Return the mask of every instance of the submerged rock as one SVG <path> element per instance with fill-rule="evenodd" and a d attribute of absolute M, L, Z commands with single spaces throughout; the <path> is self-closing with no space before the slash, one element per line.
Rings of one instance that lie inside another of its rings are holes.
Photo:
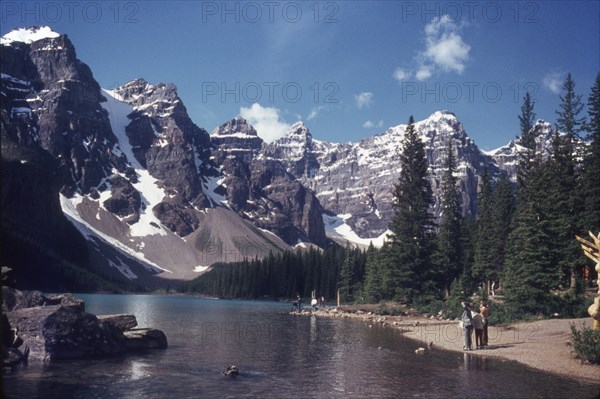
<path fill-rule="evenodd" d="M 150 328 L 135 328 L 125 331 L 124 330 L 124 335 L 127 339 L 126 344 L 128 349 L 132 350 L 147 349 L 164 349 L 168 347 L 166 335 L 161 330 Z"/>

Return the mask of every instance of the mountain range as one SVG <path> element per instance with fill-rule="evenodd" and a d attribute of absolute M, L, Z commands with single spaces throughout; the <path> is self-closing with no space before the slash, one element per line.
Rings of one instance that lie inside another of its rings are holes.
<path fill-rule="evenodd" d="M 3 243 L 21 243 L 3 255 L 3 262 L 23 263 L 31 260 L 15 249 L 34 246 L 52 259 L 64 259 L 81 264 L 102 275 L 150 284 L 157 281 L 191 279 L 216 262 L 229 262 L 307 246 L 325 247 L 332 244 L 382 245 L 393 213 L 392 188 L 400 173 L 399 153 L 406 125 L 400 124 L 357 143 L 332 143 L 315 139 L 304 122 L 295 123 L 284 137 L 266 144 L 251 124 L 238 116 L 208 132 L 192 122 L 174 84 L 151 84 L 140 78 L 110 91 L 101 88 L 87 65 L 78 59 L 70 39 L 44 26 L 11 31 L 1 39 L 2 218 Z M 435 202 L 432 211 L 439 218 L 442 179 L 448 143 L 454 148 L 464 214 L 476 215 L 479 178 L 485 167 L 496 179 L 504 170 L 514 181 L 516 161 L 520 148 L 514 141 L 490 153 L 481 151 L 466 132 L 456 115 L 448 111 L 437 111 L 414 125 L 425 145 Z M 541 146 L 546 147 L 553 130 L 549 122 L 537 121 Z"/>

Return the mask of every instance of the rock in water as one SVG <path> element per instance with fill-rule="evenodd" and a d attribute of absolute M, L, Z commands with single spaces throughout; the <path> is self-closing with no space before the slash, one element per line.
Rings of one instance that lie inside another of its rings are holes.
<path fill-rule="evenodd" d="M 145 349 L 165 349 L 168 345 L 166 336 L 161 330 L 149 328 L 137 328 L 122 332 L 127 339 L 126 344 L 128 349 L 132 350 Z"/>
<path fill-rule="evenodd" d="M 11 325 L 19 328 L 19 333 L 30 350 L 29 359 L 47 362 L 57 360 L 99 356 L 120 353 L 127 349 L 124 338 L 121 332 L 108 324 L 102 323 L 93 315 L 72 307 L 66 307 L 59 305 L 48 306 L 20 309 L 7 314 Z"/>
<path fill-rule="evenodd" d="M 109 324 L 115 327 L 121 331 L 129 330 L 135 328 L 138 324 L 135 315 L 121 314 L 115 315 L 98 315 L 97 318 L 101 321 Z"/>

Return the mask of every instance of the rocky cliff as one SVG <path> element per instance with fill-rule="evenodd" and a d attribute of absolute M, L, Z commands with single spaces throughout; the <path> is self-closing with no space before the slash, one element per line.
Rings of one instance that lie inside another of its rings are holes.
<path fill-rule="evenodd" d="M 375 238 L 385 232 L 393 214 L 391 193 L 393 184 L 397 182 L 400 171 L 399 157 L 401 150 L 401 143 L 406 125 L 394 126 L 383 133 L 363 140 L 357 143 L 338 144 L 316 141 L 303 124 L 296 124 L 285 137 L 266 146 L 261 155 L 268 159 L 277 159 L 284 163 L 288 172 L 294 174 L 308 187 L 315 191 L 324 208 L 342 216 L 345 222 L 362 238 Z M 496 176 L 499 170 L 490 157 L 482 153 L 469 137 L 456 116 L 449 111 L 438 111 L 426 119 L 415 124 L 415 128 L 425 145 L 429 164 L 430 179 L 435 201 L 432 211 L 437 216 L 440 210 L 441 182 L 448 143 L 452 143 L 458 162 L 458 174 L 464 214 L 475 214 L 478 183 L 478 177 L 485 166 Z"/>

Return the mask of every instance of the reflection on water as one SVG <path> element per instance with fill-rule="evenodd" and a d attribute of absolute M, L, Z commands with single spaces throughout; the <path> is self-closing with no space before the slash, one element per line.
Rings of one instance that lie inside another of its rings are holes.
<path fill-rule="evenodd" d="M 161 328 L 169 339 L 169 349 L 100 360 L 62 362 L 47 367 L 31 366 L 3 374 L 3 388 L 8 396 L 14 398 L 127 398 L 270 397 L 474 397 L 486 398 L 507 397 L 591 397 L 599 391 L 596 387 L 534 371 L 514 362 L 495 360 L 474 355 L 433 350 L 417 356 L 414 351 L 420 344 L 408 339 L 397 330 L 380 326 L 369 327 L 358 321 L 311 317 L 296 317 L 288 315 L 289 305 L 269 302 L 219 301 L 188 297 L 83 295 L 89 312 L 98 314 L 135 313 L 140 325 Z M 222 370 L 230 364 L 236 364 L 242 374 L 236 378 L 223 377 Z"/>

